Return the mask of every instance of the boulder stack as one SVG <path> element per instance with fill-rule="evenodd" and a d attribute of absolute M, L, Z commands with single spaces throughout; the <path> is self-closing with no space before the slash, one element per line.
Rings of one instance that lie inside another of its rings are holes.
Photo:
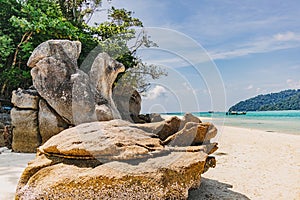
<path fill-rule="evenodd" d="M 33 80 L 33 87 L 28 90 L 19 89 L 13 92 L 12 101 L 14 107 L 11 112 L 13 131 L 13 140 L 12 147 L 14 151 L 23 152 L 37 152 L 36 158 L 28 164 L 19 181 L 15 198 L 21 200 L 52 199 L 187 199 L 189 190 L 198 187 L 201 181 L 201 174 L 217 164 L 214 157 L 208 155 L 217 150 L 217 143 L 212 143 L 211 139 L 216 136 L 217 130 L 212 123 L 202 123 L 200 119 L 188 113 L 182 119 L 175 117 L 166 120 L 157 114 L 140 115 L 141 103 L 141 96 L 132 88 L 121 88 L 120 83 L 113 94 L 113 85 L 117 75 L 125 70 L 124 66 L 105 53 L 99 53 L 84 72 L 78 68 L 77 62 L 81 49 L 81 43 L 64 40 L 50 40 L 39 45 L 34 51 L 28 62 L 28 66 L 32 67 L 31 73 Z"/>
<path fill-rule="evenodd" d="M 216 165 L 214 157 L 207 156 L 217 149 L 216 143 L 210 143 L 210 139 L 216 135 L 217 130 L 212 124 L 189 122 L 180 130 L 172 134 L 173 130 L 168 128 L 170 136 L 165 140 L 161 139 L 157 126 L 149 126 L 149 124 L 133 124 L 127 121 L 119 120 L 113 120 L 106 122 L 95 122 L 82 124 L 63 131 L 50 139 L 43 145 L 39 147 L 36 159 L 29 163 L 22 175 L 17 188 L 16 199 L 103 199 L 188 199 L 188 190 L 199 187 L 201 180 L 201 174 Z M 171 120 L 160 122 L 162 128 Z M 177 127 L 181 126 L 182 120 L 177 120 Z"/>
<path fill-rule="evenodd" d="M 36 152 L 37 147 L 46 142 L 49 138 L 70 127 L 88 122 L 110 120 L 128 116 L 132 113 L 137 116 L 140 111 L 140 96 L 136 91 L 132 91 L 132 95 L 135 95 L 135 101 L 132 101 L 131 94 L 120 94 L 113 100 L 112 90 L 114 81 L 119 73 L 125 70 L 124 66 L 105 53 L 99 53 L 91 64 L 90 69 L 83 71 L 77 67 L 77 60 L 81 51 L 81 43 L 67 40 L 50 40 L 39 45 L 33 52 L 28 62 L 28 66 L 32 68 L 31 73 L 33 81 L 33 86 L 28 90 L 20 89 L 13 91 L 12 100 L 14 107 L 11 112 L 12 123 L 13 127 L 13 142 L 12 147 L 15 152 Z M 117 99 L 118 109 L 113 101 Z M 117 98 L 121 96 L 124 98 Z"/>

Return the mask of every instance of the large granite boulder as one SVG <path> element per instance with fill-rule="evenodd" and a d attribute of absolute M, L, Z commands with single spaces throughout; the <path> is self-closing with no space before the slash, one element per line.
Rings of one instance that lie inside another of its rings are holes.
<path fill-rule="evenodd" d="M 189 189 L 198 187 L 201 181 L 201 174 L 205 172 L 209 167 L 215 167 L 215 158 L 207 156 L 217 149 L 216 144 L 209 144 L 194 146 L 187 145 L 175 146 L 164 145 L 162 140 L 159 139 L 157 134 L 134 127 L 134 124 L 121 120 L 112 120 L 105 122 L 95 122 L 82 124 L 73 128 L 68 129 L 49 139 L 45 144 L 38 148 L 37 158 L 30 163 L 23 173 L 19 181 L 16 194 L 16 199 L 24 199 L 28 200 L 35 199 L 107 199 L 187 199 Z M 190 125 L 188 122 L 185 127 Z"/>
<path fill-rule="evenodd" d="M 49 105 L 61 116 L 68 122 L 71 124 L 73 122 L 72 113 L 72 88 L 71 75 L 75 73 L 78 68 L 77 65 L 77 60 L 79 56 L 81 49 L 81 44 L 80 42 L 64 40 L 49 40 L 39 45 L 33 52 L 27 63 L 29 67 L 32 67 L 31 74 L 34 86 L 38 92 L 41 97 L 46 100 Z"/>
<path fill-rule="evenodd" d="M 39 45 L 34 51 L 28 61 L 28 66 L 32 67 L 31 73 L 34 86 L 40 95 L 56 113 L 62 117 L 69 125 L 76 125 L 87 122 L 98 121 L 103 121 L 121 118 L 119 111 L 118 111 L 112 98 L 112 90 L 113 84 L 118 74 L 124 71 L 125 67 L 120 63 L 113 59 L 107 53 L 100 53 L 92 63 L 90 71 L 86 73 L 79 69 L 77 65 L 77 60 L 81 50 L 81 43 L 76 41 L 60 40 L 49 40 Z"/>

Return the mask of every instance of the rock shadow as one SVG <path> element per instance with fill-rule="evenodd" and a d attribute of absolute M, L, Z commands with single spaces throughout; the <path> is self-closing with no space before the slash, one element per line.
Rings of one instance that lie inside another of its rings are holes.
<path fill-rule="evenodd" d="M 229 184 L 223 183 L 216 180 L 209 179 L 201 177 L 201 184 L 199 188 L 192 190 L 189 191 L 189 196 L 188 200 L 250 200 L 250 198 L 249 198 L 243 194 L 230 190 L 233 186 Z"/>

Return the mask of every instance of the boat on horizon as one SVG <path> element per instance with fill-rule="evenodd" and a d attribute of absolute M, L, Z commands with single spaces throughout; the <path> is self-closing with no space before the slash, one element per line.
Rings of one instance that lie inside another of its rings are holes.
<path fill-rule="evenodd" d="M 246 115 L 247 112 L 243 111 L 230 111 L 225 113 L 227 114 L 225 115 Z"/>

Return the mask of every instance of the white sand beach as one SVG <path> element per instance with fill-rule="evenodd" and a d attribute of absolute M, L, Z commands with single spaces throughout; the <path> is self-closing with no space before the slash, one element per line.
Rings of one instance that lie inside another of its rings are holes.
<path fill-rule="evenodd" d="M 232 127 L 223 127 L 219 140 L 219 148 L 214 154 L 217 160 L 217 164 L 216 168 L 210 170 L 203 175 L 202 183 L 200 189 L 190 192 L 191 199 L 232 199 L 283 200 L 287 199 L 292 200 L 300 200 L 300 136 L 277 133 L 271 133 L 262 131 Z"/>
<path fill-rule="evenodd" d="M 202 183 L 199 189 L 190 192 L 189 199 L 240 199 L 260 199 L 264 200 L 268 199 L 285 200 L 285 199 L 294 200 L 300 199 L 300 136 L 276 133 L 272 133 L 256 130 L 231 127 L 219 127 L 220 131 L 219 144 L 219 148 L 215 154 L 217 161 L 217 167 L 203 174 Z M 19 154 L 10 152 L 2 149 L 0 156 L 0 199 L 14 199 L 14 192 L 20 175 L 26 166 L 27 162 L 34 158 L 35 154 Z"/>
<path fill-rule="evenodd" d="M 30 160 L 34 159 L 35 155 L 36 154 L 15 153 L 13 153 L 5 148 L 0 148 L 0 153 L 1 151 L 0 158 L 0 199 L 3 200 L 9 200 L 14 199 L 14 196 L 17 184 L 20 176 Z"/>

